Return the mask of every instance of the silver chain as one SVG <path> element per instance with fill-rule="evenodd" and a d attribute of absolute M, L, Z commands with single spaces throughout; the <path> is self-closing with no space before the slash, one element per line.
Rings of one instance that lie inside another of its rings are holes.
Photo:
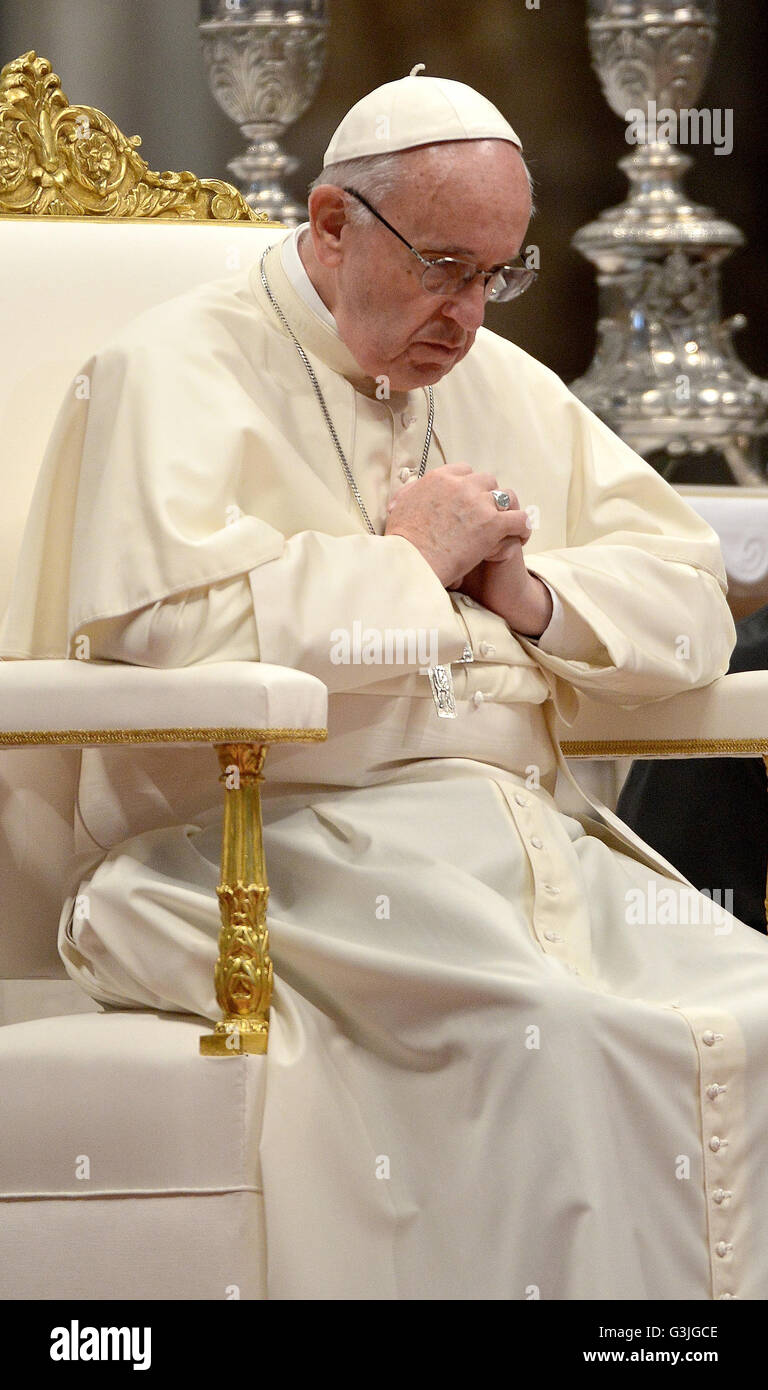
<path fill-rule="evenodd" d="M 261 256 L 260 267 L 261 279 L 266 293 L 275 312 L 291 338 L 306 369 L 346 477 L 347 481 L 370 533 L 377 534 L 370 520 L 358 487 L 340 444 L 336 431 L 315 373 L 306 353 L 290 326 L 271 290 L 266 277 L 264 263 L 269 247 Z M 421 463 L 416 477 L 421 478 L 425 471 L 433 431 L 434 411 L 434 399 L 432 387 L 427 387 L 429 410 L 428 421 Z"/>

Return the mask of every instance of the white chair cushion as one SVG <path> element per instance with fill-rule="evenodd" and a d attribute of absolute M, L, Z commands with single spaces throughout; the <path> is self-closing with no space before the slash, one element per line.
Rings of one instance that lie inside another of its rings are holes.
<path fill-rule="evenodd" d="M 198 1037 L 210 1027 L 188 1017 L 118 1012 L 34 1021 L 0 1029 L 0 1089 L 4 1119 L 0 1131 L 0 1298 L 264 1298 L 264 1221 L 259 1149 L 267 1060 L 253 1057 L 201 1058 Z"/>
<path fill-rule="evenodd" d="M 245 662 L 219 662 L 165 670 L 114 663 L 82 662 L 76 660 L 0 661 L 0 736 L 19 732 L 70 731 L 208 729 L 287 730 L 324 729 L 327 721 L 327 690 L 319 679 L 307 673 L 265 663 Z"/>
<path fill-rule="evenodd" d="M 768 753 L 768 672 L 756 671 L 728 675 L 706 687 L 630 709 L 621 708 L 583 698 L 574 726 L 558 725 L 558 733 L 569 755 L 573 755 L 569 746 L 575 742 L 604 743 L 606 749 L 586 754 L 593 757 L 614 757 L 607 745 L 626 742 L 633 745 L 632 754 L 639 752 L 635 746 L 644 742 L 669 741 L 687 745 L 690 741 L 720 743 L 720 748 L 669 749 L 668 756 L 712 756 L 714 751 L 726 756 L 756 756 L 764 748 Z M 730 742 L 742 744 L 751 740 L 761 748 L 733 750 L 727 746 Z M 665 754 L 646 751 L 645 756 L 661 756 Z"/>

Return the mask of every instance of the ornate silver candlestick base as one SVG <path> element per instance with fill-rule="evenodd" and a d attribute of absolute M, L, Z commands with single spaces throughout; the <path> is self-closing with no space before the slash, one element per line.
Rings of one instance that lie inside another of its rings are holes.
<path fill-rule="evenodd" d="M 672 146 L 676 139 L 720 138 L 725 153 L 729 113 L 692 110 L 702 87 L 714 43 L 718 0 L 590 0 L 588 26 L 593 62 L 610 107 L 628 122 L 627 141 L 637 143 L 636 151 L 618 162 L 631 181 L 628 199 L 579 231 L 572 242 L 597 268 L 600 306 L 599 345 L 590 369 L 571 387 L 581 399 L 666 476 L 671 478 L 683 460 L 704 456 L 741 484 L 763 483 L 765 478 L 768 387 L 740 362 L 732 342 L 732 332 L 745 325 L 743 315 L 721 322 L 719 264 L 744 241 L 739 229 L 686 199 L 680 180 L 693 161 Z"/>
<path fill-rule="evenodd" d="M 283 187 L 283 178 L 298 168 L 298 160 L 283 153 L 278 142 L 287 127 L 306 111 L 315 93 L 323 68 L 327 33 L 326 0 L 221 0 L 201 0 L 201 20 L 199 25 L 209 84 L 218 104 L 238 124 L 249 143 L 246 152 L 228 163 L 250 207 L 291 227 L 306 218 L 306 208 L 292 201 Z"/>

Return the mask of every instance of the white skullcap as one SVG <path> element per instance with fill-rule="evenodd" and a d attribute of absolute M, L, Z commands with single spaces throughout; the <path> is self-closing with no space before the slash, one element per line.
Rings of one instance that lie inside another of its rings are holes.
<path fill-rule="evenodd" d="M 423 64 L 417 64 L 408 77 L 380 86 L 356 103 L 345 116 L 333 135 L 324 157 L 323 168 L 344 160 L 370 155 L 391 153 L 420 145 L 460 140 L 494 138 L 513 143 L 522 150 L 522 143 L 512 128 L 493 104 L 469 86 L 453 80 L 417 75 Z"/>

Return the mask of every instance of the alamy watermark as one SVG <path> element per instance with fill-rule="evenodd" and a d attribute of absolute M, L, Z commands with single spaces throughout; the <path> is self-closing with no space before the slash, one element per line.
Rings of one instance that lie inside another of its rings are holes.
<path fill-rule="evenodd" d="M 729 935 L 733 928 L 734 893 L 732 889 L 697 889 L 683 885 L 658 886 L 655 880 L 650 880 L 647 889 L 638 888 L 628 889 L 625 894 L 625 920 L 627 924 L 640 926 L 689 925 L 713 926 L 715 935 Z"/>
<path fill-rule="evenodd" d="M 404 665 L 426 668 L 438 664 L 438 629 L 411 628 L 401 629 L 366 627 L 359 620 L 355 620 L 350 628 L 336 628 L 330 632 L 330 662 L 335 665 Z"/>
<path fill-rule="evenodd" d="M 715 155 L 729 155 L 733 150 L 733 108 L 682 108 L 679 112 L 669 107 L 658 107 L 655 100 L 650 100 L 646 108 L 631 107 L 624 113 L 627 122 L 626 141 L 631 144 L 666 141 L 681 145 L 713 145 Z"/>
<path fill-rule="evenodd" d="M 141 1371 L 148 1370 L 151 1365 L 151 1328 L 147 1326 L 98 1326 L 81 1325 L 78 1319 L 71 1319 L 69 1326 L 61 1325 L 54 1327 L 51 1331 L 50 1359 L 54 1361 L 122 1361 L 132 1363 L 133 1369 Z"/>

